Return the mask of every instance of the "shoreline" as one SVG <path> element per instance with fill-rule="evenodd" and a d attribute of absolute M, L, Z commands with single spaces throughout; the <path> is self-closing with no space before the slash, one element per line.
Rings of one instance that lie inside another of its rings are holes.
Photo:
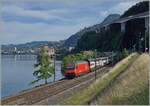
<path fill-rule="evenodd" d="M 1 99 L 5 99 L 9 98 L 20 95 L 20 94 L 32 91 L 33 90 L 38 89 L 42 87 L 51 85 L 60 81 L 64 79 L 65 78 L 61 78 L 61 79 L 54 81 L 56 82 L 51 81 L 53 82 L 49 82 L 46 84 L 40 84 L 36 86 L 29 88 L 23 89 L 25 90 L 21 90 L 17 92 L 7 96 L 4 96 L 3 95 L 3 98 L 1 94 Z"/>

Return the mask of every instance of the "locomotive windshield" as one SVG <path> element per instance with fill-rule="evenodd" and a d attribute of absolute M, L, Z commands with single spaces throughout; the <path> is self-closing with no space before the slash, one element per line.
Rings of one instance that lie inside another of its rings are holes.
<path fill-rule="evenodd" d="M 71 66 L 67 66 L 66 68 L 67 70 L 71 70 L 75 69 L 75 66 L 73 65 Z"/>

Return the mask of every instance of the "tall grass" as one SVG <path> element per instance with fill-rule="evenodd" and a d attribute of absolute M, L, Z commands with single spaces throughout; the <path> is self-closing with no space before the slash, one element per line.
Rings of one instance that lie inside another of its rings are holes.
<path fill-rule="evenodd" d="M 109 72 L 99 79 L 94 83 L 92 84 L 87 88 L 81 91 L 80 91 L 72 96 L 64 100 L 61 104 L 68 104 L 72 105 L 79 104 L 77 105 L 83 104 L 87 104 L 101 92 L 105 89 L 103 88 L 106 88 L 110 83 L 115 78 L 122 72 L 126 69 L 127 69 L 130 64 L 136 59 L 138 55 L 135 53 L 133 54 L 132 54 L 126 58 L 124 59 L 120 62 Z"/>
<path fill-rule="evenodd" d="M 95 104 L 112 105 L 147 105 L 149 104 L 149 91 L 148 74 L 148 66 L 149 56 L 145 54 L 142 54 L 132 65 L 132 66 L 127 69 L 124 73 L 120 75 L 112 85 L 106 90 L 105 91 L 102 95 L 98 96 L 91 104 Z"/>

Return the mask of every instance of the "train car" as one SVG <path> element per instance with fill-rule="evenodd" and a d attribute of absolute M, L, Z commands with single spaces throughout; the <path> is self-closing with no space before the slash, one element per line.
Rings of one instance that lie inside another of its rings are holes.
<path fill-rule="evenodd" d="M 70 64 L 67 65 L 65 71 L 65 77 L 67 78 L 71 78 L 82 75 L 83 74 L 90 72 L 90 66 L 88 61 L 77 61 L 77 62 Z"/>
<path fill-rule="evenodd" d="M 92 70 L 96 67 L 99 67 L 104 66 L 104 60 L 103 62 L 102 58 L 97 58 L 95 59 L 89 59 L 90 65 L 91 70 Z"/>
<path fill-rule="evenodd" d="M 90 66 L 90 70 L 92 70 L 95 66 L 95 59 L 89 59 L 86 61 L 88 61 Z"/>
<path fill-rule="evenodd" d="M 68 78 L 73 78 L 77 76 L 79 76 L 83 74 L 87 73 L 94 70 L 95 67 L 99 68 L 109 63 L 109 58 L 107 57 L 99 57 L 101 58 L 90 59 L 82 61 L 78 61 L 74 63 L 67 64 L 66 68 L 65 69 L 65 77 Z"/>

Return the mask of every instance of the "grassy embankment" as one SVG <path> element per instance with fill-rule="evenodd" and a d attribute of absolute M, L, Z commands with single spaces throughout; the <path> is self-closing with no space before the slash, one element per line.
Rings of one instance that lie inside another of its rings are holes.
<path fill-rule="evenodd" d="M 132 54 L 126 58 L 124 59 L 120 62 L 109 72 L 102 77 L 98 79 L 97 80 L 97 81 L 92 84 L 87 88 L 81 91 L 80 91 L 72 96 L 64 100 L 61 104 L 68 104 L 72 105 L 76 104 L 80 105 L 78 104 L 87 104 L 91 102 L 91 100 L 92 100 L 107 87 L 117 76 L 125 70 L 135 61 L 138 56 L 139 55 L 135 53 L 133 54 Z"/>
<path fill-rule="evenodd" d="M 149 55 L 148 54 L 144 54 L 142 55 L 123 73 L 116 79 L 114 83 L 113 83 L 100 95 L 93 101 L 92 102 L 91 104 L 101 104 L 106 105 L 104 104 L 119 105 L 148 105 L 149 103 L 149 92 L 148 73 L 148 69 Z"/>

